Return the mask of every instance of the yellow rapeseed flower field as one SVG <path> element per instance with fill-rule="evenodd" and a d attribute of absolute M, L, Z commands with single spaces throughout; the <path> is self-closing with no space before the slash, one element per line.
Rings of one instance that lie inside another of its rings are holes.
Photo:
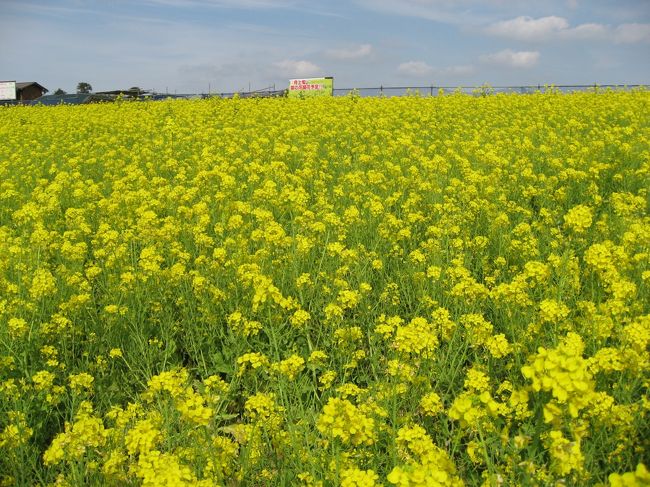
<path fill-rule="evenodd" d="M 559 94 L 546 94 L 383 98 L 272 99 L 135 102 L 81 106 L 0 108 L 0 485 L 245 486 L 650 485 L 650 216 L 650 92 L 630 91 Z"/>

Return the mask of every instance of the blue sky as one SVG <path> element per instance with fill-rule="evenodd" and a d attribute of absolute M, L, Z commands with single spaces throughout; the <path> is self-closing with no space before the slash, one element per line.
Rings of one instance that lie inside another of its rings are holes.
<path fill-rule="evenodd" d="M 351 0 L 347 1 L 289 0 L 0 0 L 0 80 L 38 81 L 52 91 L 60 87 L 71 93 L 79 81 L 90 82 L 96 91 L 139 86 L 146 89 L 183 93 L 247 90 L 274 85 L 283 88 L 291 77 L 335 76 L 335 87 L 430 85 L 510 85 L 533 84 L 650 83 L 650 0 Z"/>

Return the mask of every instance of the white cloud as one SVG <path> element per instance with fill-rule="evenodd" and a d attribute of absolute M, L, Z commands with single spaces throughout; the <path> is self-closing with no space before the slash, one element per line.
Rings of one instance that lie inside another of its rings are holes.
<path fill-rule="evenodd" d="M 434 68 L 426 63 L 422 61 L 409 61 L 399 65 L 397 69 L 399 73 L 405 74 L 411 76 L 419 77 L 426 76 L 430 75 L 434 73 Z"/>
<path fill-rule="evenodd" d="M 274 66 L 280 70 L 282 75 L 291 76 L 303 77 L 316 75 L 321 72 L 321 68 L 310 61 L 302 60 L 284 60 L 274 63 Z"/>
<path fill-rule="evenodd" d="M 648 0 L 598 1 L 566 0 L 549 0 L 532 2 L 531 0 L 353 0 L 353 2 L 365 9 L 392 15 L 416 17 L 433 21 L 461 26 L 475 31 L 487 25 L 500 20 L 526 15 L 544 18 L 544 16 L 573 16 L 578 8 L 582 14 L 591 11 L 604 18 L 609 18 L 611 22 L 634 22 L 642 18 L 647 18 L 648 10 Z"/>
<path fill-rule="evenodd" d="M 573 28 L 565 30 L 561 33 L 561 37 L 567 39 L 604 39 L 608 36 L 609 28 L 603 24 L 591 23 L 584 24 L 581 24 Z"/>
<path fill-rule="evenodd" d="M 613 37 L 615 42 L 628 44 L 629 43 L 650 42 L 650 24 L 630 23 L 628 24 L 620 24 L 613 32 Z"/>
<path fill-rule="evenodd" d="M 569 28 L 569 24 L 567 20 L 561 17 L 553 16 L 544 17 L 537 19 L 525 16 L 521 16 L 513 19 L 494 23 L 489 26 L 485 29 L 486 33 L 497 36 L 502 37 L 525 41 L 543 40 L 554 37 Z"/>
<path fill-rule="evenodd" d="M 564 40 L 607 40 L 623 44 L 630 44 L 650 41 L 650 24 L 634 23 L 622 24 L 614 28 L 607 25 L 596 23 L 586 23 L 571 27 L 566 18 L 555 16 L 548 16 L 535 19 L 527 16 L 521 16 L 513 19 L 493 23 L 484 29 L 487 34 L 510 39 L 532 42 L 537 41 Z"/>
<path fill-rule="evenodd" d="M 350 48 L 331 49 L 326 51 L 326 55 L 332 59 L 343 60 L 355 60 L 367 57 L 373 52 L 372 44 L 363 44 L 356 47 Z"/>
<path fill-rule="evenodd" d="M 481 61 L 487 64 L 518 68 L 529 68 L 537 64 L 540 54 L 538 51 L 514 51 L 511 49 L 506 49 L 495 53 L 484 55 L 480 57 Z"/>

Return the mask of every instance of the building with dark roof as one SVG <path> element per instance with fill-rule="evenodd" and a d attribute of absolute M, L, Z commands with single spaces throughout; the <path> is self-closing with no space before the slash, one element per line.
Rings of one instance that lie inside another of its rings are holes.
<path fill-rule="evenodd" d="M 29 100 L 33 100 L 42 96 L 49 91 L 49 90 L 44 87 L 36 82 L 16 82 L 16 100 L 25 101 Z"/>

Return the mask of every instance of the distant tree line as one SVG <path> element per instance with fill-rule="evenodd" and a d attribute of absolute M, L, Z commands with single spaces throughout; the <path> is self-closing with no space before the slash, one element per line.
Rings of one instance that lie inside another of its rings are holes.
<path fill-rule="evenodd" d="M 86 82 L 80 82 L 77 84 L 76 93 L 79 94 L 86 94 L 91 93 L 93 89 L 91 84 Z M 61 88 L 57 88 L 53 93 L 55 95 L 66 95 L 67 93 L 66 91 Z"/>

